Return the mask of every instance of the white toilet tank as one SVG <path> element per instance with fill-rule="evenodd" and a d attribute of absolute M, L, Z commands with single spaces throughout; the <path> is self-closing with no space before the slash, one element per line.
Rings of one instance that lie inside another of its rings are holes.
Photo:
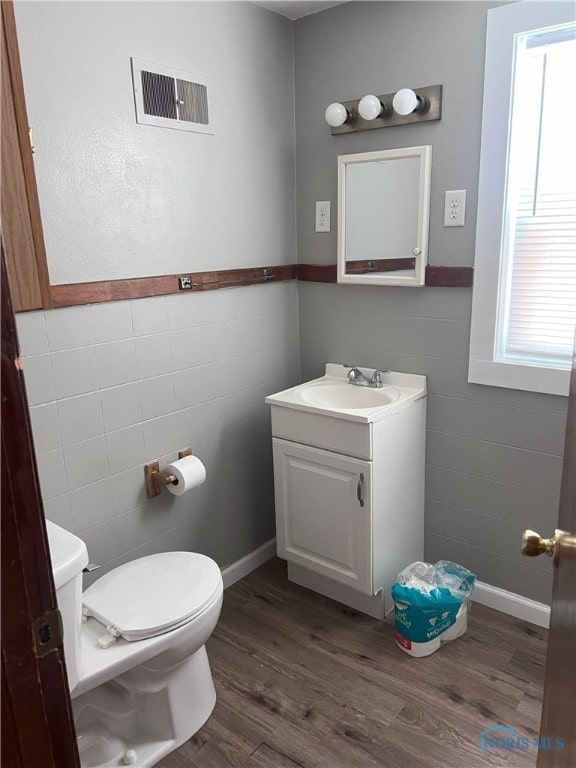
<path fill-rule="evenodd" d="M 76 687 L 80 677 L 79 669 L 80 657 L 80 635 L 82 611 L 82 570 L 88 563 L 88 555 L 85 543 L 75 535 L 47 520 L 46 522 L 52 567 L 56 590 L 58 607 L 62 615 L 65 658 L 70 692 Z"/>

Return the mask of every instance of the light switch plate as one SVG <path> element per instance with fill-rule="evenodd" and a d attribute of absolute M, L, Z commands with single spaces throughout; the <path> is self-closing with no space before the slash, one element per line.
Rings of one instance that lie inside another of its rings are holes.
<path fill-rule="evenodd" d="M 315 229 L 316 232 L 330 232 L 330 209 L 331 205 L 330 201 L 317 201 L 316 204 Z"/>

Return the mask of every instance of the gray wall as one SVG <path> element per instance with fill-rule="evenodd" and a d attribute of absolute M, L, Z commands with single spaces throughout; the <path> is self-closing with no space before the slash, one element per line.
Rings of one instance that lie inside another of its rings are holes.
<path fill-rule="evenodd" d="M 520 533 L 526 526 L 549 532 L 556 524 L 566 406 L 566 398 L 467 384 L 471 289 L 363 287 L 300 283 L 299 288 L 302 379 L 321 375 L 326 361 L 354 363 L 428 375 L 428 409 L 426 503 L 426 557 L 432 561 L 443 558 L 456 560 L 473 569 L 484 582 L 545 602 L 550 598 L 551 572 L 549 561 L 524 561 L 519 553 Z M 473 265 L 481 120 L 486 10 L 495 4 L 462 2 L 353 2 L 298 21 L 295 25 L 298 257 L 303 263 L 336 263 L 335 218 L 331 234 L 314 234 L 314 200 L 331 200 L 336 211 L 336 157 L 340 154 L 423 144 L 432 144 L 432 189 L 429 263 L 444 265 Z M 438 122 L 332 137 L 323 119 L 323 104 L 435 83 L 444 84 L 443 118 Z M 443 228 L 443 190 L 467 188 L 466 227 L 454 229 Z"/>
<path fill-rule="evenodd" d="M 300 20 L 295 23 L 295 52 L 298 254 L 299 262 L 330 264 L 336 260 L 336 155 L 425 144 L 432 145 L 432 176 L 429 263 L 443 265 L 473 265 L 480 142 L 486 11 L 498 3 L 472 2 L 419 2 L 352 2 Z M 333 136 L 323 117 L 324 107 L 332 102 L 355 99 L 369 93 L 392 93 L 402 87 L 419 87 L 436 84 L 444 84 L 443 112 L 441 121 Z M 442 226 L 444 190 L 467 189 L 466 227 L 446 229 Z M 333 224 L 331 233 L 314 233 L 314 200 L 333 200 Z"/>
<path fill-rule="evenodd" d="M 17 4 L 16 12 L 29 117 L 36 140 L 35 162 L 51 280 L 54 284 L 294 262 L 295 258 L 293 68 L 293 25 L 288 19 L 245 2 L 26 2 Z M 136 124 L 130 64 L 131 56 L 210 76 L 209 105 L 217 133 L 213 136 Z"/>

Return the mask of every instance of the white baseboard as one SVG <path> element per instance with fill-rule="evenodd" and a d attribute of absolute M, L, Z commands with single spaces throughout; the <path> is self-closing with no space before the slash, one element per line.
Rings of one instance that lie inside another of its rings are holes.
<path fill-rule="evenodd" d="M 273 538 L 236 562 L 222 569 L 222 574 L 224 589 L 232 585 L 272 558 L 276 555 L 276 539 Z"/>
<path fill-rule="evenodd" d="M 476 582 L 472 597 L 473 601 L 547 629 L 550 617 L 550 607 L 519 595 L 481 582 Z"/>
<path fill-rule="evenodd" d="M 549 606 L 491 585 L 477 581 L 472 596 L 473 601 L 515 617 L 545 628 L 549 627 L 550 611 Z M 222 569 L 222 576 L 225 589 L 232 585 L 272 558 L 276 556 L 276 539 L 273 538 L 236 562 Z"/>

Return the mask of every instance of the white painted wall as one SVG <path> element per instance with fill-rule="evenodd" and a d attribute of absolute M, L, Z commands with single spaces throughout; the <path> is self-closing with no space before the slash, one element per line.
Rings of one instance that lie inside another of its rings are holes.
<path fill-rule="evenodd" d="M 36 143 L 35 162 L 51 282 L 58 284 L 173 273 L 295 262 L 293 52 L 293 22 L 278 15 L 245 2 L 44 2 L 15 4 L 28 112 Z M 210 76 L 214 84 L 208 97 L 218 132 L 210 136 L 136 124 L 132 90 L 130 55 Z"/>
<path fill-rule="evenodd" d="M 35 163 L 52 284 L 295 262 L 293 51 L 293 22 L 248 3 L 132 2 L 17 3 L 16 11 L 28 110 L 36 141 Z M 18 325 L 46 515 L 85 539 L 91 558 L 106 570 L 140 555 L 177 548 L 205 552 L 226 566 L 274 536 L 273 490 L 269 412 L 264 397 L 299 382 L 296 285 L 283 283 L 19 314 Z M 136 124 L 133 102 L 130 55 L 212 76 L 210 107 L 218 129 L 215 137 Z M 143 492 L 143 464 L 157 458 L 165 463 L 188 444 L 207 466 L 207 483 L 187 496 L 147 500 Z"/>

